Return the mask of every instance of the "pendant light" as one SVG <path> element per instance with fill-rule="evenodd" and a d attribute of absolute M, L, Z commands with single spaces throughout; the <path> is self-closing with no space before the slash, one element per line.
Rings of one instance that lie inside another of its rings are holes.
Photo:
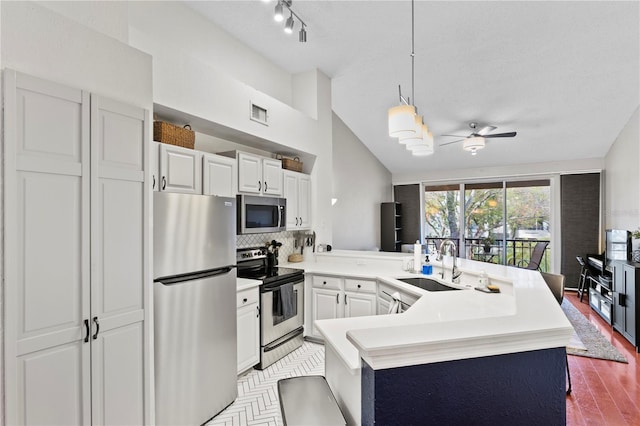
<path fill-rule="evenodd" d="M 405 99 L 402 95 L 401 90 L 401 86 L 398 86 L 399 94 L 399 101 L 400 105 L 393 107 L 388 110 L 388 118 L 389 136 L 398 138 L 400 144 L 404 145 L 415 155 L 429 155 L 434 152 L 433 145 L 433 138 L 427 127 L 423 121 L 423 117 L 417 114 L 417 110 L 414 104 L 411 103 L 411 99 Z M 415 17 L 414 6 L 415 0 L 411 0 L 411 29 L 412 33 L 411 46 L 411 70 L 412 98 L 415 103 L 414 89 L 415 77 Z"/>

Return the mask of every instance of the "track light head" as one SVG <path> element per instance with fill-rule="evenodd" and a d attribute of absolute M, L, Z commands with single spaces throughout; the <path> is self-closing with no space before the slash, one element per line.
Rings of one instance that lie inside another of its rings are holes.
<path fill-rule="evenodd" d="M 307 41 L 307 33 L 304 25 L 303 24 L 299 32 L 299 42 L 304 43 L 308 42 Z"/>
<path fill-rule="evenodd" d="M 293 30 L 294 25 L 294 21 L 292 13 L 288 19 L 287 19 L 284 30 L 286 34 L 291 34 Z"/>
<path fill-rule="evenodd" d="M 276 22 L 280 22 L 284 19 L 283 16 L 283 5 L 281 1 L 278 1 L 277 5 L 275 7 L 274 15 L 274 19 Z"/>

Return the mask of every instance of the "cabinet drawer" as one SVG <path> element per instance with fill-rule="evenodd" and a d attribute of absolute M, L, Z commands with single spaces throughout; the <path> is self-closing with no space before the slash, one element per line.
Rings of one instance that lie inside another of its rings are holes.
<path fill-rule="evenodd" d="M 320 288 L 324 288 L 340 290 L 341 288 L 341 278 L 335 277 L 317 276 L 313 276 L 312 283 L 313 287 Z"/>
<path fill-rule="evenodd" d="M 237 307 L 240 307 L 248 305 L 252 303 L 257 303 L 259 299 L 259 290 L 257 287 L 250 289 L 244 290 L 237 293 Z"/>
<path fill-rule="evenodd" d="M 359 292 L 376 293 L 376 281 L 353 279 L 345 279 L 345 290 L 348 291 Z"/>

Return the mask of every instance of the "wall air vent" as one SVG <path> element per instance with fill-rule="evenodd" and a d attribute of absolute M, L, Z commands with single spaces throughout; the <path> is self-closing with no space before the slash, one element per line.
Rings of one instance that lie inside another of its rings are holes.
<path fill-rule="evenodd" d="M 251 108 L 250 115 L 250 119 L 264 125 L 268 125 L 268 114 L 267 109 L 257 105 L 250 101 Z"/>

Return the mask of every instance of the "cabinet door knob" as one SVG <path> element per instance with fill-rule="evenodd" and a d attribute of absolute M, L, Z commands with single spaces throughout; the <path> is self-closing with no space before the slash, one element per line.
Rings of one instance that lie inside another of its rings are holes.
<path fill-rule="evenodd" d="M 90 331 L 89 320 L 87 319 L 84 320 L 85 332 L 86 333 L 85 336 L 84 341 L 85 343 L 89 342 Z"/>
<path fill-rule="evenodd" d="M 156 178 L 154 174 L 152 177 L 152 189 L 155 189 L 156 183 Z"/>
<path fill-rule="evenodd" d="M 361 284 L 358 284 L 357 287 L 358 288 L 360 289 L 361 288 Z"/>
<path fill-rule="evenodd" d="M 165 190 L 166 188 L 166 178 L 164 175 L 162 178 L 162 190 Z"/>
<path fill-rule="evenodd" d="M 257 311 L 257 315 L 255 316 L 260 317 L 260 307 L 258 306 L 256 307 Z"/>
<path fill-rule="evenodd" d="M 345 293 L 344 298 L 344 304 L 347 305 L 347 296 Z"/>
<path fill-rule="evenodd" d="M 296 226 L 298 226 L 298 219 L 296 216 Z"/>
<path fill-rule="evenodd" d="M 323 281 L 323 285 L 326 285 L 328 283 L 325 281 Z"/>
<path fill-rule="evenodd" d="M 264 183 L 265 188 L 265 192 L 269 191 L 268 190 L 268 186 L 266 180 Z"/>
<path fill-rule="evenodd" d="M 336 294 L 336 303 L 339 304 L 339 294 L 340 293 Z"/>
<path fill-rule="evenodd" d="M 258 181 L 259 187 L 259 191 L 263 190 L 262 189 L 262 182 L 260 181 Z"/>
<path fill-rule="evenodd" d="M 301 227 L 302 224 L 302 219 L 300 216 L 299 221 Z"/>
<path fill-rule="evenodd" d="M 247 298 L 243 298 L 243 303 L 246 303 L 248 299 Z"/>

